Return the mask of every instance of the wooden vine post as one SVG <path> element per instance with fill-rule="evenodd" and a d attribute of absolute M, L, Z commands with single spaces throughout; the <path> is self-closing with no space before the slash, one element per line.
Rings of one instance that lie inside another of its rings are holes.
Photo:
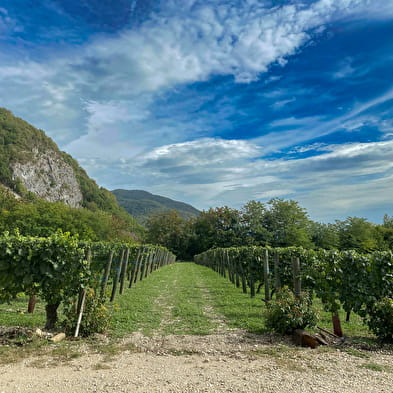
<path fill-rule="evenodd" d="M 117 270 L 113 283 L 112 292 L 110 300 L 111 303 L 115 299 L 118 283 L 120 279 L 120 276 L 122 268 L 123 260 L 125 252 L 124 248 L 123 250 L 122 248 L 121 256 L 118 263 Z"/>
<path fill-rule="evenodd" d="M 147 264 L 145 268 L 145 272 L 144 277 L 145 278 L 147 277 L 150 271 L 150 269 L 152 265 L 155 254 L 155 249 L 151 250 L 150 251 L 149 256 Z"/>
<path fill-rule="evenodd" d="M 250 292 L 250 296 L 251 298 L 255 297 L 256 291 L 255 284 L 255 280 L 254 273 L 253 273 L 251 268 L 252 266 L 253 265 L 249 264 L 249 280 Z M 261 258 L 257 257 L 257 260 L 260 261 L 260 259 Z"/>
<path fill-rule="evenodd" d="M 246 294 L 247 292 L 247 282 L 244 269 L 244 266 L 242 262 L 240 262 L 241 264 L 241 274 L 242 288 L 242 292 Z"/>
<path fill-rule="evenodd" d="M 35 309 L 36 302 L 37 302 L 36 296 L 37 295 L 33 294 L 29 296 L 28 308 L 27 312 L 31 314 L 33 314 Z"/>
<path fill-rule="evenodd" d="M 233 262 L 235 266 L 235 285 L 238 289 L 240 286 L 240 277 L 238 269 L 238 266 L 235 265 L 235 262 Z"/>
<path fill-rule="evenodd" d="M 138 280 L 138 276 L 140 273 L 143 261 L 144 255 L 146 248 L 147 247 L 143 247 L 141 250 L 141 252 L 140 256 L 137 261 L 137 267 L 134 279 L 134 283 L 136 283 Z"/>
<path fill-rule="evenodd" d="M 144 258 L 142 260 L 140 276 L 140 281 L 142 281 L 145 276 L 145 273 L 149 263 L 151 255 L 152 250 L 148 248 L 147 246 L 144 254 Z"/>
<path fill-rule="evenodd" d="M 301 286 L 300 267 L 300 261 L 298 257 L 294 257 L 293 259 L 292 257 L 293 277 L 293 283 L 295 296 L 299 297 L 301 292 Z"/>
<path fill-rule="evenodd" d="M 79 311 L 77 323 L 74 335 L 75 338 L 78 337 L 83 314 L 86 296 L 86 291 L 84 288 L 81 293 L 80 309 Z"/>
<path fill-rule="evenodd" d="M 335 335 L 339 337 L 343 337 L 343 333 L 341 325 L 341 323 L 338 312 L 334 312 L 333 314 L 332 312 L 332 316 L 333 330 Z"/>
<path fill-rule="evenodd" d="M 111 268 L 113 259 L 114 251 L 115 250 L 111 250 L 105 270 L 105 271 L 102 283 L 100 296 L 102 297 L 105 295 L 107 283 L 108 281 Z"/>
<path fill-rule="evenodd" d="M 143 248 L 139 248 L 138 251 L 137 255 L 133 264 L 131 275 L 129 283 L 129 288 L 131 288 L 133 284 L 134 282 L 135 284 L 135 278 L 139 269 L 139 262 L 142 251 Z"/>
<path fill-rule="evenodd" d="M 268 249 L 265 250 L 264 267 L 264 279 L 265 295 L 265 299 L 266 301 L 270 301 L 270 294 L 269 275 L 270 275 L 269 268 L 269 254 Z"/>
<path fill-rule="evenodd" d="M 275 289 L 277 290 L 281 289 L 281 282 L 280 273 L 279 268 L 280 270 L 280 264 L 279 253 L 276 249 L 276 251 L 274 254 L 274 273 Z"/>
<path fill-rule="evenodd" d="M 121 266 L 122 269 L 121 270 L 120 289 L 119 294 L 123 294 L 124 290 L 124 286 L 126 278 L 128 266 L 129 257 L 130 251 L 128 247 L 127 247 L 126 251 L 126 255 Z"/>

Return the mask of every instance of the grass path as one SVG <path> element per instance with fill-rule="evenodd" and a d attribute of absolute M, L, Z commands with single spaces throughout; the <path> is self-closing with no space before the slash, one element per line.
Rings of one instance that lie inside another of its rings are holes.
<path fill-rule="evenodd" d="M 115 337 L 120 337 L 133 332 L 139 331 L 146 335 L 156 334 L 161 335 L 204 335 L 224 332 L 234 328 L 242 329 L 252 333 L 265 333 L 263 314 L 264 304 L 261 300 L 262 295 L 258 295 L 252 299 L 231 283 L 210 269 L 191 263 L 178 263 L 164 267 L 154 272 L 146 279 L 138 282 L 130 289 L 126 289 L 122 296 L 117 295 L 115 302 L 110 304 L 113 314 L 110 334 Z M 45 322 L 44 303 L 38 303 L 35 314 L 26 314 L 27 297 L 16 299 L 12 305 L 4 304 L 0 305 L 0 326 L 19 326 L 42 327 Z M 344 323 L 345 315 L 341 311 L 341 317 L 344 333 L 354 337 L 358 336 L 367 337 L 370 333 L 361 321 L 360 317 L 356 315 L 351 316 L 351 323 Z M 331 329 L 331 314 L 320 311 L 321 317 L 320 326 Z M 315 305 L 322 311 L 321 303 L 316 299 Z"/>
<path fill-rule="evenodd" d="M 117 298 L 119 308 L 114 314 L 112 327 L 114 335 L 121 335 L 134 331 L 141 331 L 145 334 L 190 334 L 203 335 L 228 330 L 232 328 L 244 328 L 253 332 L 263 332 L 262 308 L 261 299 L 251 299 L 210 269 L 190 263 L 178 263 L 163 268 L 155 272 L 146 280 L 138 283 L 134 288 Z"/>

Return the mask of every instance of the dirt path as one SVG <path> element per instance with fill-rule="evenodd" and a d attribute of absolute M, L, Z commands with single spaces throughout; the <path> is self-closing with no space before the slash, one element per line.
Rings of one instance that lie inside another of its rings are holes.
<path fill-rule="evenodd" d="M 222 392 L 255 393 L 259 392 L 284 393 L 307 393 L 311 392 L 338 393 L 348 392 L 365 393 L 393 393 L 393 370 L 392 355 L 385 353 L 373 353 L 358 351 L 355 355 L 332 348 L 321 348 L 314 350 L 293 347 L 287 342 L 277 343 L 277 339 L 269 336 L 258 336 L 238 331 L 229 333 L 203 336 L 162 336 L 146 337 L 139 333 L 134 333 L 122 341 L 123 350 L 111 358 L 106 354 L 96 354 L 89 350 L 77 359 L 61 362 L 48 355 L 38 359 L 28 358 L 19 363 L 0 366 L 0 393 L 93 393 L 136 392 L 153 393 L 157 392 L 199 393 Z"/>

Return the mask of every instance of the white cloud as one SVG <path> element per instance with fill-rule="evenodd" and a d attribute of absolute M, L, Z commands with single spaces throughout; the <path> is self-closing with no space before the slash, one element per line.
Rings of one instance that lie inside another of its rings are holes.
<path fill-rule="evenodd" d="M 76 126 L 77 123 L 91 124 L 98 113 L 86 112 L 80 102 L 95 102 L 99 105 L 110 106 L 114 103 L 129 101 L 135 104 L 134 116 L 128 129 L 148 135 L 143 150 L 152 139 L 158 140 L 163 127 L 179 136 L 183 124 L 162 125 L 149 121 L 150 128 L 145 127 L 146 119 L 136 119 L 137 111 L 144 116 L 150 105 L 145 103 L 145 94 L 153 94 L 156 99 L 161 93 L 180 84 L 206 80 L 213 75 L 233 75 L 236 81 L 244 83 L 254 80 L 274 62 L 282 63 L 284 58 L 296 52 L 313 35 L 312 31 L 330 21 L 355 12 L 369 3 L 365 0 L 318 1 L 308 6 L 291 4 L 279 7 L 269 8 L 268 3 L 253 0 L 241 1 L 237 7 L 225 0 L 187 2 L 176 0 L 162 3 L 160 13 L 155 14 L 148 20 L 132 30 L 125 30 L 117 36 L 100 36 L 79 47 L 64 49 L 40 62 L 29 60 L 17 63 L 8 53 L 9 62 L 0 66 L 0 79 L 7 94 L 7 106 L 36 125 L 47 130 L 52 137 L 61 142 L 70 142 L 92 132 L 89 127 Z M 150 137 L 154 127 L 157 132 L 156 138 Z M 70 129 L 70 136 L 63 135 L 66 128 Z M 25 93 L 21 98 L 20 91 L 23 87 Z M 167 142 L 180 142 L 174 138 Z M 74 141 L 74 152 L 78 142 Z"/>
<path fill-rule="evenodd" d="M 290 153 L 288 154 L 304 153 L 310 151 L 328 151 L 331 149 L 330 148 L 327 144 L 323 143 L 312 143 L 314 144 L 310 144 L 301 146 L 296 146 L 288 152 Z"/>
<path fill-rule="evenodd" d="M 296 101 L 296 99 L 297 98 L 293 97 L 285 100 L 277 101 L 271 105 L 273 109 L 278 110 L 282 108 L 288 104 Z"/>
<path fill-rule="evenodd" d="M 370 206 L 376 207 L 376 201 L 388 199 L 393 192 L 393 183 L 389 181 L 384 182 L 377 179 L 389 179 L 393 171 L 393 141 L 370 143 L 357 143 L 342 145 L 309 146 L 320 152 L 319 155 L 302 159 L 285 159 L 267 160 L 260 158 L 261 149 L 243 141 L 228 141 L 208 138 L 187 143 L 170 145 L 155 149 L 149 153 L 123 163 L 116 168 L 116 178 L 112 179 L 111 188 L 124 187 L 139 188 L 146 185 L 145 179 L 148 179 L 148 187 L 150 191 L 191 202 L 201 209 L 210 206 L 230 205 L 238 207 L 251 199 L 267 200 L 274 197 L 296 198 L 309 207 L 314 217 L 320 219 L 345 218 L 347 209 L 346 201 L 352 198 L 367 203 L 363 194 L 368 184 L 378 184 L 378 192 L 384 192 L 384 197 L 368 194 Z M 316 205 L 323 200 L 324 217 Z M 329 197 L 322 198 L 320 190 L 324 190 Z M 365 182 L 366 175 L 371 179 Z M 316 195 L 313 202 L 311 195 Z M 357 186 L 361 191 L 357 194 Z M 335 190 L 341 190 L 338 195 Z"/>
<path fill-rule="evenodd" d="M 313 145 L 294 149 L 294 153 L 312 149 L 323 153 L 315 157 L 301 160 L 265 160 L 258 158 L 269 152 L 291 146 L 335 131 L 341 127 L 356 129 L 359 115 L 393 98 L 393 89 L 371 101 L 359 105 L 345 115 L 329 121 L 320 117 L 290 118 L 273 121 L 270 127 L 286 127 L 287 131 L 270 134 L 252 141 L 245 141 L 204 138 L 215 126 L 193 116 L 158 118 L 154 112 L 154 105 L 164 94 L 182 84 L 206 81 L 214 75 L 231 75 L 237 83 L 249 83 L 258 78 L 273 64 L 284 66 L 289 57 L 323 30 L 324 25 L 342 17 L 380 17 L 380 12 L 390 12 L 392 6 L 363 0 L 322 0 L 269 8 L 270 1 L 240 0 L 237 8 L 228 0 L 169 0 L 162 3 L 161 12 L 132 30 L 125 30 L 117 36 L 100 36 L 79 47 L 55 54 L 43 60 L 17 62 L 7 53 L 8 63 L 0 66 L 0 80 L 4 92 L 2 98 L 12 110 L 46 131 L 82 162 L 91 174 L 107 187 L 147 187 L 153 191 L 181 199 L 183 194 L 199 207 L 224 204 L 241 203 L 253 198 L 267 198 L 286 195 L 296 192 L 306 196 L 316 192 L 316 188 L 333 189 L 341 182 L 340 191 L 344 196 L 347 182 L 361 176 L 382 176 L 391 169 L 392 143 L 360 144 L 341 147 Z M 278 107 L 289 103 L 286 90 L 275 90 Z M 350 75 L 350 61 L 349 66 L 339 69 L 337 77 Z M 392 124 L 388 122 L 379 124 L 389 137 Z M 0 33 L 7 16 L 4 10 L 0 10 Z M 391 183 L 380 184 L 387 194 L 392 194 Z M 216 114 L 217 125 L 226 117 Z M 355 186 L 351 186 L 347 195 L 356 193 Z M 274 82 L 275 78 L 268 78 L 267 83 Z M 170 105 L 162 99 L 163 106 Z"/>
<path fill-rule="evenodd" d="M 311 116 L 313 117 L 309 117 L 297 118 L 293 117 L 281 119 L 276 120 L 270 123 L 271 128 L 272 127 L 286 127 L 290 126 L 291 127 L 310 126 L 318 124 L 322 119 L 321 117 L 317 116 Z"/>
<path fill-rule="evenodd" d="M 174 162 L 180 166 L 186 165 L 195 166 L 212 166 L 233 163 L 240 159 L 250 159 L 260 155 L 260 150 L 255 146 L 245 141 L 239 140 L 227 140 L 207 138 L 199 140 L 163 146 L 155 149 L 151 152 L 144 156 L 144 160 L 147 166 L 154 162 L 160 162 L 160 166 L 163 161 L 170 163 Z"/>
<path fill-rule="evenodd" d="M 287 126 L 287 130 L 283 130 L 280 132 L 273 131 L 267 134 L 252 140 L 253 143 L 264 146 L 271 152 L 278 151 L 285 148 L 299 144 L 306 141 L 330 134 L 340 129 L 344 129 L 348 126 L 348 130 L 353 130 L 360 127 L 359 115 L 363 115 L 362 117 L 363 121 L 371 121 L 372 116 L 366 115 L 369 110 L 387 102 L 393 100 L 393 88 L 392 87 L 383 94 L 373 99 L 363 103 L 358 103 L 354 108 L 344 115 L 328 120 L 321 119 L 319 122 L 318 117 L 309 117 L 297 119 L 291 118 L 275 121 L 269 125 L 276 127 L 281 126 Z"/>
<path fill-rule="evenodd" d="M 341 62 L 339 66 L 339 69 L 333 73 L 332 77 L 334 78 L 332 79 L 340 79 L 345 78 L 351 75 L 355 72 L 355 68 L 352 65 L 352 59 L 348 57 Z"/>
<path fill-rule="evenodd" d="M 267 191 L 261 192 L 257 192 L 253 194 L 251 199 L 263 199 L 263 200 L 280 197 L 282 198 L 289 195 L 293 193 L 295 191 L 288 189 L 273 189 Z"/>
<path fill-rule="evenodd" d="M 67 57 L 50 62 L 49 68 L 59 67 L 59 72 L 79 73 L 80 78 L 88 69 L 91 77 L 97 76 L 95 90 L 110 88 L 133 94 L 142 91 L 156 90 L 178 84 L 206 80 L 213 74 L 232 75 L 239 82 L 246 83 L 254 80 L 274 62 L 283 63 L 284 58 L 291 55 L 310 38 L 310 30 L 342 16 L 352 13 L 368 2 L 364 0 L 342 0 L 333 2 L 321 0 L 308 6 L 287 5 L 270 9 L 263 3 L 255 1 L 243 1 L 240 7 L 234 7 L 225 1 L 205 2 L 196 2 L 188 7 L 183 0 L 166 4 L 159 14 L 144 23 L 137 30 L 126 30 L 118 37 L 105 39 L 101 36 L 84 46 L 79 53 L 67 53 Z M 28 67 L 19 66 L 26 70 L 31 68 L 32 64 Z"/>

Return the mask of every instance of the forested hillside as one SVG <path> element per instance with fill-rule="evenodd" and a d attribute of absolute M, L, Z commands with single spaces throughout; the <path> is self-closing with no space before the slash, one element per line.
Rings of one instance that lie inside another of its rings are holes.
<path fill-rule="evenodd" d="M 201 213 L 191 205 L 185 203 L 173 200 L 169 198 L 157 195 L 141 190 L 129 190 L 117 189 L 112 191 L 121 206 L 123 207 L 141 223 L 145 223 L 149 216 L 159 213 L 162 213 L 169 210 L 175 210 L 184 220 L 192 217 L 196 217 Z"/>
<path fill-rule="evenodd" d="M 56 227 L 68 230 L 71 222 L 81 220 L 81 216 L 93 226 L 104 229 L 106 233 L 105 238 L 117 235 L 134 234 L 141 236 L 143 229 L 130 214 L 120 207 L 114 195 L 103 187 L 99 187 L 87 174 L 71 156 L 59 150 L 55 142 L 45 135 L 44 131 L 37 129 L 25 121 L 16 117 L 8 109 L 0 108 L 0 183 L 3 187 L 0 200 L 7 201 L 8 208 L 5 212 L 4 202 L 0 214 L 0 228 L 8 230 L 16 226 L 15 222 L 20 222 L 19 229 L 25 227 L 25 234 L 29 234 L 34 229 L 35 235 L 40 235 L 39 227 L 46 228 L 45 233 Z M 37 225 L 31 223 L 34 218 L 41 220 L 41 224 Z M 80 229 L 81 233 L 96 232 L 91 230 Z M 47 217 L 48 221 L 43 222 L 43 217 Z M 19 200 L 13 199 L 19 196 Z M 25 222 L 30 222 L 30 226 Z"/>

